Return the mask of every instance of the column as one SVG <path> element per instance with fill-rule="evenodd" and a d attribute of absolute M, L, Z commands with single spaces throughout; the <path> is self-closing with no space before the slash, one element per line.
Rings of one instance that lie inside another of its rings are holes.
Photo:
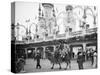
<path fill-rule="evenodd" d="M 37 51 L 36 53 L 37 47 L 35 47 L 35 58 L 37 53 Z"/>
<path fill-rule="evenodd" d="M 37 47 L 35 47 L 35 52 L 36 54 Z"/>
<path fill-rule="evenodd" d="M 25 50 L 26 60 L 28 58 L 27 49 L 26 47 Z"/>
<path fill-rule="evenodd" d="M 52 46 L 54 47 L 54 52 L 56 49 L 56 45 Z"/>
<path fill-rule="evenodd" d="M 83 51 L 86 52 L 86 43 L 83 43 Z"/>
<path fill-rule="evenodd" d="M 83 43 L 83 52 L 86 52 L 86 43 Z M 85 56 L 85 61 L 86 59 L 86 54 Z"/>
<path fill-rule="evenodd" d="M 46 58 L 45 51 L 45 46 L 43 46 L 43 58 L 45 59 Z"/>

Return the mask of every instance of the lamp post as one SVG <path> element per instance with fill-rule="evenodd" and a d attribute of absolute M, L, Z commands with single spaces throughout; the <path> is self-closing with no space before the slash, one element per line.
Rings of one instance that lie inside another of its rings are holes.
<path fill-rule="evenodd" d="M 96 9 L 97 11 L 96 6 L 94 6 L 94 13 L 93 18 L 94 16 L 94 22 L 93 23 L 95 27 L 97 23 L 96 22 L 97 18 L 97 14 Z"/>
<path fill-rule="evenodd" d="M 92 22 L 95 28 L 97 16 L 96 7 L 94 6 L 93 10 L 92 8 L 87 6 L 86 9 L 86 13 L 88 11 L 92 12 L 85 15 L 89 15 L 93 18 L 93 22 Z"/>
<path fill-rule="evenodd" d="M 25 29 L 25 33 L 26 32 L 26 27 L 25 26 L 18 23 L 17 22 L 17 26 L 16 24 L 14 28 L 17 29 L 17 36 L 14 37 L 17 38 L 18 38 L 18 39 L 15 40 L 17 41 L 18 40 L 19 42 L 19 38 L 19 36 L 22 34 L 19 33 L 20 27 Z M 16 35 L 16 33 L 14 34 Z M 25 35 L 26 35 L 27 34 L 25 34 Z"/>
<path fill-rule="evenodd" d="M 79 22 L 80 26 L 83 30 L 84 31 L 88 29 L 89 27 L 90 29 L 90 26 L 87 22 L 88 17 L 89 17 L 90 15 L 93 20 L 91 23 L 95 26 L 94 27 L 96 26 L 97 15 L 96 11 L 96 7 L 94 5 L 94 8 L 87 6 L 81 7 L 83 6 L 75 6 L 73 10 L 79 9 L 83 12 L 80 13 L 84 13 L 83 14 L 81 18 L 77 17 L 79 18 Z M 77 12 L 77 11 L 76 10 L 76 12 Z M 88 13 L 88 11 L 89 11 L 89 12 Z"/>
<path fill-rule="evenodd" d="M 30 32 L 29 28 L 29 24 L 28 24 L 30 21 L 30 19 L 29 19 L 25 21 L 27 24 L 26 31 L 26 35 L 28 42 L 29 40 Z"/>
<path fill-rule="evenodd" d="M 24 29 L 25 33 L 25 37 L 23 38 L 27 38 L 29 42 L 29 38 L 31 37 L 32 30 L 31 32 L 31 29 L 33 23 L 37 28 L 37 25 L 34 23 L 33 22 L 32 24 L 28 26 L 26 28 L 25 25 L 20 25 L 22 24 L 17 23 L 17 25 L 15 25 L 15 29 L 17 29 L 17 34 L 16 38 L 17 36 L 19 41 L 19 35 L 20 37 L 21 33 L 19 33 L 20 28 L 24 28 L 25 30 Z M 34 33 L 33 35 L 35 35 Z"/>
<path fill-rule="evenodd" d="M 29 27 L 29 34 L 31 34 L 31 33 L 35 36 L 37 35 L 38 27 L 38 25 L 34 23 L 32 23 Z M 32 32 L 31 29 L 34 24 L 35 28 L 35 33 Z M 33 38 L 35 39 L 35 37 Z"/>
<path fill-rule="evenodd" d="M 85 21 L 86 17 L 86 13 L 83 7 L 78 5 L 79 6 L 75 6 L 73 9 L 74 12 L 75 10 L 79 9 L 79 14 L 76 14 L 75 13 L 77 13 L 77 11 L 73 13 L 76 15 L 77 17 L 78 22 L 79 20 L 79 24 L 80 28 L 84 29 Z M 80 15 L 80 13 L 83 13 L 83 15 Z M 80 10 L 81 10 L 81 11 L 80 12 Z M 79 18 L 79 16 L 80 16 L 80 17 Z M 83 19 L 83 20 L 82 21 L 82 19 Z"/>

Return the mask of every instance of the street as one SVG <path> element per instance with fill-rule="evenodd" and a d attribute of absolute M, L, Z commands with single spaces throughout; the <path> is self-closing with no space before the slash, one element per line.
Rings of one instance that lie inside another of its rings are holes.
<path fill-rule="evenodd" d="M 51 69 L 52 65 L 49 60 L 45 59 L 41 59 L 40 63 L 42 68 L 40 69 L 36 69 L 36 60 L 32 59 L 28 59 L 27 58 L 26 63 L 24 67 L 24 69 L 26 73 L 31 72 L 41 72 L 54 71 L 58 71 L 62 70 L 60 71 L 65 70 L 66 66 L 66 64 L 64 63 L 61 64 L 62 69 L 59 70 L 59 65 L 57 64 L 54 65 L 54 69 Z M 69 69 L 66 70 L 78 70 L 78 65 L 76 61 L 77 60 L 71 60 L 71 68 Z M 84 69 L 93 69 L 93 68 L 90 61 L 86 61 L 85 63 L 84 61 L 83 67 L 84 65 Z"/>

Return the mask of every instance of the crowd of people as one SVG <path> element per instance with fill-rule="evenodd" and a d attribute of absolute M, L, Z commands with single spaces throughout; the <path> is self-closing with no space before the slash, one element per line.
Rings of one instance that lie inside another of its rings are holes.
<path fill-rule="evenodd" d="M 83 48 L 79 49 L 79 52 L 77 54 L 77 61 L 79 69 L 84 69 L 83 65 L 85 61 L 91 61 L 91 66 L 94 68 L 98 67 L 97 66 L 97 51 L 92 49 L 93 48 L 91 48 L 85 51 L 87 52 L 85 52 L 81 49 Z M 71 61 L 71 57 L 73 57 L 73 53 L 71 53 L 70 52 L 68 48 L 66 49 L 61 49 L 61 51 L 59 50 L 61 54 L 62 57 L 66 56 L 63 54 L 66 54 L 66 52 L 69 54 L 69 57 L 66 58 L 69 58 Z M 40 64 L 41 54 L 40 56 L 39 52 L 37 52 L 37 57 L 36 55 L 37 59 L 36 57 L 37 61 L 37 65 L 36 68 L 39 67 L 41 68 Z M 38 49 L 38 51 L 39 51 L 39 50 Z M 57 57 L 58 57 L 58 56 L 57 55 Z M 68 52 L 69 52 L 69 53 L 68 53 Z"/>
<path fill-rule="evenodd" d="M 84 50 L 80 50 L 80 52 L 78 52 L 77 57 L 77 61 L 79 69 L 83 69 L 83 63 L 86 61 L 91 61 L 91 66 L 94 68 L 98 67 L 97 66 L 97 51 L 95 51 L 91 48 L 85 51 L 87 52 L 82 51 Z"/>
<path fill-rule="evenodd" d="M 97 67 L 97 63 L 96 65 L 97 61 L 97 51 L 92 49 L 91 47 L 90 49 L 86 50 L 86 59 L 91 61 L 91 65 L 93 65 L 93 67 Z"/>
<path fill-rule="evenodd" d="M 91 48 L 86 50 L 85 52 L 82 50 L 82 48 L 79 49 L 79 52 L 77 53 L 77 59 L 76 59 L 77 60 L 77 64 L 78 64 L 79 69 L 84 69 L 84 66 L 83 65 L 85 61 L 91 61 L 91 65 L 93 68 L 96 68 L 97 67 L 97 51 L 96 50 L 94 50 Z M 69 58 L 69 62 L 71 60 L 71 57 L 75 57 L 73 56 L 74 54 L 70 52 L 70 50 L 68 48 L 62 48 L 62 47 L 57 48 L 60 50 L 58 50 L 58 53 L 61 53 L 59 54 L 61 57 L 65 59 L 67 58 L 68 59 Z M 35 55 L 34 55 L 35 57 L 34 58 L 36 60 L 37 64 L 36 64 L 36 69 L 41 69 L 42 67 L 41 67 L 41 62 L 40 59 L 43 59 L 41 58 L 41 53 L 39 49 L 36 50 Z M 52 54 L 51 52 L 51 55 L 56 54 L 56 53 L 54 53 Z M 66 57 L 66 55 L 68 55 L 69 54 L 69 57 L 68 56 Z M 57 52 L 57 50 L 54 51 L 54 52 Z M 25 63 L 25 61 L 21 60 L 20 61 L 23 61 Z M 25 60 L 25 58 L 24 57 L 22 57 Z M 21 59 L 21 58 L 18 58 L 18 59 Z M 22 65 L 25 65 L 25 64 L 22 64 Z M 24 67 L 24 66 L 21 66 L 21 67 Z M 58 58 L 58 56 L 56 58 Z M 18 61 L 17 62 L 18 63 Z M 60 49 L 59 48 L 60 48 Z M 48 50 L 49 51 L 49 50 Z M 65 58 L 64 57 L 65 57 Z M 21 62 L 20 62 L 21 63 Z M 70 63 L 70 62 L 69 63 Z M 23 68 L 22 69 L 23 69 Z"/>

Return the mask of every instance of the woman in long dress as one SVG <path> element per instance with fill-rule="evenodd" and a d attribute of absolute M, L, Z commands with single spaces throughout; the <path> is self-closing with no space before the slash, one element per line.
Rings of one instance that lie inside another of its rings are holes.
<path fill-rule="evenodd" d="M 94 59 L 93 68 L 97 68 L 97 52 L 95 50 L 94 55 Z"/>

